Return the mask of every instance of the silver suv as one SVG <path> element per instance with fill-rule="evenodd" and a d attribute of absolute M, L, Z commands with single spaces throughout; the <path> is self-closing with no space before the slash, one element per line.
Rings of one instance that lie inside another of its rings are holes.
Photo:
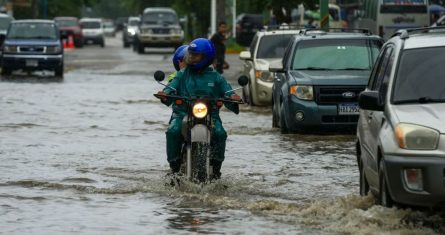
<path fill-rule="evenodd" d="M 257 32 L 250 45 L 249 51 L 244 51 L 240 53 L 240 59 L 244 60 L 243 74 L 249 78 L 249 85 L 243 88 L 243 99 L 248 103 L 253 106 L 268 105 L 272 105 L 272 95 L 273 77 L 269 70 L 270 63 L 274 61 L 280 61 L 283 57 L 286 48 L 292 36 L 297 34 L 301 31 L 298 29 L 274 29 L 270 30 Z"/>
<path fill-rule="evenodd" d="M 169 8 L 146 8 L 143 13 L 140 25 L 136 33 L 135 39 L 134 48 L 140 54 L 144 53 L 145 47 L 172 47 L 176 48 L 182 45 L 184 40 L 184 33 L 179 24 L 178 18 L 176 13 L 173 9 Z"/>
<path fill-rule="evenodd" d="M 385 43 L 374 67 L 366 90 L 359 95 L 360 114 L 357 135 L 357 158 L 360 175 L 360 195 L 366 195 L 369 190 L 378 197 L 377 203 L 390 208 L 394 203 L 432 207 L 445 206 L 445 87 L 443 57 L 445 53 L 445 33 L 444 28 L 423 28 L 400 31 Z"/>

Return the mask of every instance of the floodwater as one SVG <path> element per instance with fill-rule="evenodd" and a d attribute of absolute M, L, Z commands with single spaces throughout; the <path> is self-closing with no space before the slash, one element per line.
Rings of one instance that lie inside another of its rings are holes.
<path fill-rule="evenodd" d="M 176 187 L 168 186 L 169 180 L 166 176 L 168 169 L 165 152 L 165 132 L 171 109 L 159 103 L 152 94 L 163 88 L 152 79 L 155 70 L 172 71 L 170 56 L 172 50 L 151 50 L 142 56 L 123 48 L 119 37 L 107 39 L 106 49 L 95 46 L 87 46 L 81 49 L 66 52 L 66 74 L 63 82 L 55 82 L 41 74 L 17 74 L 0 82 L 0 229 L 4 234 L 63 234 L 67 233 L 100 234 L 186 234 L 194 232 L 217 234 L 445 234 L 443 213 L 407 209 L 385 208 L 375 205 L 373 196 L 363 197 L 358 196 L 358 169 L 356 165 L 353 135 L 281 135 L 278 130 L 272 129 L 270 108 L 250 108 L 244 105 L 239 116 L 227 111 L 222 112 L 223 123 L 229 135 L 222 179 L 214 183 L 203 186 L 185 182 Z M 229 55 L 230 70 L 225 74 L 232 83 L 242 66 L 236 55 Z"/>

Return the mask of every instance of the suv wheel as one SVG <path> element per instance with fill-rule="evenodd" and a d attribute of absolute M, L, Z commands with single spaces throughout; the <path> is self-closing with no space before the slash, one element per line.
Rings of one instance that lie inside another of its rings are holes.
<path fill-rule="evenodd" d="M 56 68 L 55 71 L 55 76 L 58 77 L 63 77 L 64 73 L 64 64 L 62 64 Z"/>
<path fill-rule="evenodd" d="M 272 100 L 272 116 L 273 114 L 272 121 L 272 126 L 273 128 L 277 128 L 279 127 L 278 120 L 279 122 L 278 116 L 276 112 L 276 106 L 274 100 Z"/>
<path fill-rule="evenodd" d="M 1 75 L 11 75 L 12 71 L 12 70 L 6 67 L 3 67 L 2 65 Z"/>
<path fill-rule="evenodd" d="M 144 46 L 139 43 L 137 47 L 138 54 L 144 54 L 144 48 L 145 50 Z"/>
<path fill-rule="evenodd" d="M 360 153 L 358 157 L 359 161 L 359 169 L 360 187 L 360 195 L 363 196 L 364 196 L 368 195 L 369 189 L 369 184 L 366 178 L 366 176 L 364 170 L 363 161 L 361 158 Z"/>
<path fill-rule="evenodd" d="M 394 203 L 389 192 L 386 180 L 386 175 L 385 171 L 384 164 L 383 160 L 381 160 L 379 166 L 379 199 L 378 197 L 379 204 L 383 206 L 388 208 L 392 207 Z"/>
<path fill-rule="evenodd" d="M 280 132 L 283 134 L 288 134 L 289 132 L 288 128 L 284 119 L 284 112 L 282 107 L 280 107 L 280 119 L 279 117 L 280 123 Z"/>

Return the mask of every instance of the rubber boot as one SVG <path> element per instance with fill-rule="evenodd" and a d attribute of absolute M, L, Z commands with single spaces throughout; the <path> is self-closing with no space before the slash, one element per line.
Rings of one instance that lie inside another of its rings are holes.
<path fill-rule="evenodd" d="M 222 162 L 218 161 L 219 160 L 212 159 L 211 162 L 211 164 L 213 168 L 213 178 L 211 179 L 220 179 L 221 177 L 221 173 L 220 169 L 221 171 Z"/>
<path fill-rule="evenodd" d="M 178 173 L 180 171 L 181 161 L 179 160 L 175 160 L 177 161 L 173 161 L 169 162 L 170 166 L 170 168 L 173 174 Z"/>

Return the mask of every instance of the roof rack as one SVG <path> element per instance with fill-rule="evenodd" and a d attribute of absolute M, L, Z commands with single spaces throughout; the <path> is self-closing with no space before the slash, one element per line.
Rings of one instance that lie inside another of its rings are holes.
<path fill-rule="evenodd" d="M 432 32 L 436 33 L 439 32 L 445 32 L 445 31 L 436 31 L 439 30 L 444 30 L 445 28 L 445 26 L 439 26 L 435 27 L 427 27 L 417 28 L 403 29 L 399 30 L 390 37 L 400 36 L 401 39 L 406 39 L 410 37 L 410 34 L 429 33 Z M 434 31 L 431 31 L 432 30 Z"/>
<path fill-rule="evenodd" d="M 370 33 L 369 29 L 365 29 L 359 28 L 355 29 L 335 28 L 322 29 L 320 28 L 307 28 L 301 30 L 300 35 L 308 35 L 309 32 L 315 32 L 317 31 L 322 33 L 333 32 L 348 32 L 353 33 L 353 32 L 366 34 L 371 35 L 371 31 Z"/>
<path fill-rule="evenodd" d="M 289 24 L 291 25 L 286 24 L 282 24 L 280 25 L 264 26 L 264 30 L 262 31 L 267 31 L 284 30 L 300 30 L 305 28 L 299 25 Z"/>

